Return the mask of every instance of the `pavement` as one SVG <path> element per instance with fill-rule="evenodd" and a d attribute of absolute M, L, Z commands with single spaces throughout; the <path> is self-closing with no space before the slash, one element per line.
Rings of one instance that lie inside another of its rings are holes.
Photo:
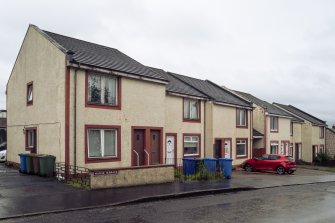
<path fill-rule="evenodd" d="M 53 178 L 44 178 L 36 176 L 26 175 L 20 174 L 17 170 L 8 168 L 1 164 L 0 165 L 0 220 L 25 216 L 31 216 L 49 213 L 56 213 L 105 207 L 109 207 L 143 202 L 192 196 L 198 196 L 206 194 L 224 193 L 275 187 L 330 182 L 335 182 L 335 174 L 329 172 L 299 168 L 294 175 L 279 175 L 272 173 L 255 172 L 250 173 L 240 170 L 233 171 L 233 178 L 229 180 L 209 181 L 177 182 L 154 185 L 148 185 L 132 187 L 94 190 L 86 190 L 74 188 L 70 186 L 60 182 Z"/>

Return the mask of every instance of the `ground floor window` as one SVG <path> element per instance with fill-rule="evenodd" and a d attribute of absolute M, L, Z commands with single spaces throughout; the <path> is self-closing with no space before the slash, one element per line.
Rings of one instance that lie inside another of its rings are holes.
<path fill-rule="evenodd" d="M 325 150 L 324 145 L 320 145 L 319 148 L 319 152 L 321 153 L 325 153 Z"/>
<path fill-rule="evenodd" d="M 270 146 L 270 154 L 277 154 L 278 152 L 278 143 L 271 143 Z"/>
<path fill-rule="evenodd" d="M 29 150 L 33 152 L 35 151 L 36 153 L 37 142 L 36 144 L 37 138 L 37 133 L 36 128 L 30 128 L 26 129 L 26 150 Z"/>
<path fill-rule="evenodd" d="M 246 157 L 247 155 L 247 140 L 243 139 L 244 140 L 238 140 L 240 139 L 236 140 L 236 157 Z"/>
<path fill-rule="evenodd" d="M 195 156 L 199 155 L 199 147 L 200 149 L 199 140 L 199 136 L 195 136 L 187 135 L 189 136 L 184 136 L 184 156 Z"/>
<path fill-rule="evenodd" d="M 88 158 L 100 158 L 117 157 L 117 136 L 118 132 L 117 129 L 96 129 L 92 128 L 87 130 L 88 132 Z"/>
<path fill-rule="evenodd" d="M 290 148 L 288 154 L 289 156 L 293 156 L 293 143 L 290 143 Z"/>

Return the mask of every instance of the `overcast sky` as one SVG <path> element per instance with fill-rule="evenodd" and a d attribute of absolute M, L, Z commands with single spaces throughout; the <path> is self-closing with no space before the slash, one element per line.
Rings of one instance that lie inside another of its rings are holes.
<path fill-rule="evenodd" d="M 0 10 L 0 40 L 1 44 L 0 57 L 0 108 L 5 109 L 5 87 L 29 23 L 34 24 L 42 29 L 116 48 L 143 64 L 198 78 L 211 80 L 221 85 L 237 90 L 248 92 L 268 102 L 275 102 L 294 105 L 326 121 L 331 126 L 335 121 L 335 1 L 280 0 L 274 1 L 269 0 L 195 1 L 152 0 L 92 1 L 67 1 L 59 0 L 52 3 L 43 0 L 19 1 L 3 1 Z"/>

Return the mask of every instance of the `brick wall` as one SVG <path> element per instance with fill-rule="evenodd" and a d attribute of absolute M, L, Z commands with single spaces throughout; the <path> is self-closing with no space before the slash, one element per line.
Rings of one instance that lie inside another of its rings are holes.
<path fill-rule="evenodd" d="M 329 153 L 330 155 L 334 156 L 335 154 L 335 130 L 331 130 L 327 128 L 326 131 L 326 149 Z"/>

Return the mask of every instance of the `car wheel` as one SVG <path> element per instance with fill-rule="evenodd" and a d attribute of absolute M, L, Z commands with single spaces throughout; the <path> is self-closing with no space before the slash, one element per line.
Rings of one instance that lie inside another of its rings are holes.
<path fill-rule="evenodd" d="M 285 174 L 285 170 L 284 167 L 280 166 L 278 168 L 277 166 L 276 172 L 280 175 L 281 175 Z"/>
<path fill-rule="evenodd" d="M 292 174 L 296 171 L 293 170 L 290 170 L 286 172 L 291 175 Z"/>
<path fill-rule="evenodd" d="M 245 166 L 245 170 L 248 172 L 252 172 L 253 170 L 252 166 L 250 164 L 246 164 Z"/>

